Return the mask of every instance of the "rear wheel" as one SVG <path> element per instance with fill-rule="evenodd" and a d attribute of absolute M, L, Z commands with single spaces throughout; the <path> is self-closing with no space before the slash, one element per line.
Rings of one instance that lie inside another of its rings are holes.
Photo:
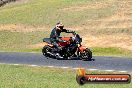
<path fill-rule="evenodd" d="M 46 45 L 46 46 L 43 47 L 42 51 L 43 55 L 47 57 L 48 56 L 49 56 L 47 52 L 49 52 L 50 47 Z"/>
<path fill-rule="evenodd" d="M 92 53 L 90 49 L 86 48 L 87 49 L 83 51 L 85 52 L 81 53 L 81 56 L 82 60 L 87 61 L 87 60 L 91 61 L 92 55 Z"/>

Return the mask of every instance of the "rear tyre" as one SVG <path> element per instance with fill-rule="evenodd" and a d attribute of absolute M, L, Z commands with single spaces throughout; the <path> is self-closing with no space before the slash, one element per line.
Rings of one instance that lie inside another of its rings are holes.
<path fill-rule="evenodd" d="M 46 46 L 43 47 L 42 52 L 44 56 L 48 57 L 49 56 L 47 52 L 49 52 L 49 49 L 50 47 L 46 45 Z"/>
<path fill-rule="evenodd" d="M 90 49 L 86 48 L 87 49 L 83 51 L 85 52 L 81 53 L 81 56 L 82 60 L 87 61 L 91 61 L 92 55 L 92 53 Z"/>

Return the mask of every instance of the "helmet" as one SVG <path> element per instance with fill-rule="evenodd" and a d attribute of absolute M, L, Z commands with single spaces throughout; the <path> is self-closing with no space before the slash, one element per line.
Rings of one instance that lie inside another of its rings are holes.
<path fill-rule="evenodd" d="M 64 27 L 64 25 L 60 22 L 59 21 L 56 25 L 56 28 L 61 29 L 65 28 Z"/>

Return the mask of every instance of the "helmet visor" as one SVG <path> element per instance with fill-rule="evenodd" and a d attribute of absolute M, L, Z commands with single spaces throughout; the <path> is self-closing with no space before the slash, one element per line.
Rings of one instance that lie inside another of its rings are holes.
<path fill-rule="evenodd" d="M 59 26 L 60 29 L 63 29 L 65 27 L 63 26 Z"/>

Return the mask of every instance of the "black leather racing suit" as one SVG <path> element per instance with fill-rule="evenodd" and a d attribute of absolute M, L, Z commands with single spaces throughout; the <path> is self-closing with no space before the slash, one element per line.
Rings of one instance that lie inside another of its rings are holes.
<path fill-rule="evenodd" d="M 61 32 L 71 33 L 72 31 L 64 29 L 60 30 L 59 30 L 55 28 L 53 29 L 52 30 L 50 36 L 50 40 L 53 45 L 54 45 L 58 52 L 60 51 L 60 49 L 58 43 L 60 41 L 59 37 Z"/>

